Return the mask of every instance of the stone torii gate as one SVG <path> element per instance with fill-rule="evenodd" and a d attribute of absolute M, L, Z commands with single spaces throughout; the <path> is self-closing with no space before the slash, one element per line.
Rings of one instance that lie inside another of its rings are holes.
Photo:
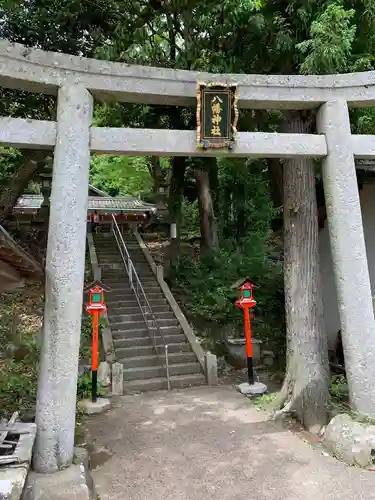
<path fill-rule="evenodd" d="M 77 370 L 81 322 L 90 152 L 155 156 L 214 156 L 224 154 L 243 157 L 286 158 L 303 156 L 322 159 L 324 184 L 332 255 L 351 398 L 359 411 L 375 415 L 375 327 L 370 284 L 354 159 L 375 159 L 375 136 L 351 135 L 348 107 L 375 107 L 375 71 L 354 74 L 317 76 L 216 75 L 158 68 L 134 66 L 29 49 L 2 39 L 0 43 L 0 86 L 58 96 L 56 122 L 8 118 L 0 118 L 0 143 L 16 147 L 54 150 L 50 220 L 46 266 L 46 297 L 43 344 L 36 416 L 38 430 L 33 468 L 40 472 L 52 472 L 71 463 L 73 458 Z M 317 109 L 317 134 L 284 134 L 240 131 L 237 145 L 232 152 L 215 150 L 202 151 L 196 147 L 195 132 L 191 131 L 92 127 L 93 99 L 149 104 L 195 106 L 197 80 L 238 83 L 239 89 L 239 107 L 258 109 Z"/>

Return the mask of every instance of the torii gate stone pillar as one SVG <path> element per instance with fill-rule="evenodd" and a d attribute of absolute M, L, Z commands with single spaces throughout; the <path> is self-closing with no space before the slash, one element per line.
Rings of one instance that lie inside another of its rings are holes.
<path fill-rule="evenodd" d="M 322 169 L 333 266 L 335 277 L 346 369 L 351 402 L 357 410 L 365 414 L 375 415 L 375 365 L 373 357 L 375 350 L 375 328 L 373 306 L 359 196 L 353 151 L 353 141 L 351 133 L 348 106 L 345 100 L 326 101 L 321 107 L 317 117 L 318 133 L 325 134 L 328 152 L 322 163 Z"/>
<path fill-rule="evenodd" d="M 60 87 L 58 94 L 57 117 L 57 133 L 54 154 L 50 217 L 47 249 L 44 327 L 36 411 L 37 434 L 33 464 L 34 469 L 38 472 L 54 472 L 72 463 L 74 446 L 77 378 L 84 279 L 87 210 L 90 155 L 90 131 L 93 109 L 92 96 L 82 85 L 73 85 Z"/>

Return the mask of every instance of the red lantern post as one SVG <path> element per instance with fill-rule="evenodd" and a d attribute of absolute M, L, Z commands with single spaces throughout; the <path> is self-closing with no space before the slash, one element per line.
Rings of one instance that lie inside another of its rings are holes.
<path fill-rule="evenodd" d="M 104 302 L 104 289 L 98 284 L 89 289 L 89 303 L 86 307 L 87 312 L 91 314 L 93 318 L 92 337 L 92 402 L 97 402 L 97 373 L 99 361 L 99 318 L 100 314 L 106 311 L 106 306 Z"/>
<path fill-rule="evenodd" d="M 254 383 L 254 371 L 253 366 L 252 347 L 251 332 L 250 309 L 256 306 L 256 302 L 253 297 L 253 291 L 254 285 L 247 279 L 240 288 L 240 295 L 236 302 L 236 306 L 243 309 L 244 315 L 244 321 L 246 344 L 247 357 L 248 377 L 248 383 L 252 386 Z"/>

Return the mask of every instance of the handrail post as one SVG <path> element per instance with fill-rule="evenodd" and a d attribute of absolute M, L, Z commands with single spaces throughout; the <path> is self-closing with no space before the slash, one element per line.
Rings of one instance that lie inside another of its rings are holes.
<path fill-rule="evenodd" d="M 168 349 L 168 344 L 165 344 L 165 351 L 166 367 L 167 383 L 167 387 L 169 391 L 171 388 L 170 380 L 169 369 Z"/>
<path fill-rule="evenodd" d="M 133 267 L 132 262 L 129 257 L 128 260 L 128 266 L 129 274 L 128 272 L 129 280 L 129 281 L 131 289 L 134 289 L 133 284 Z"/>

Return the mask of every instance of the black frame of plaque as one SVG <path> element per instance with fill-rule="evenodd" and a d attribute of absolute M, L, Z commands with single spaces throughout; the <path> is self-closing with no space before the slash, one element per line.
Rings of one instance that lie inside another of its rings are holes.
<path fill-rule="evenodd" d="M 197 82 L 196 94 L 197 102 L 196 116 L 197 120 L 197 147 L 205 149 L 214 148 L 224 148 L 233 149 L 237 138 L 238 106 L 238 99 L 237 84 L 230 83 L 210 82 Z M 209 129 L 213 127 L 212 122 L 212 101 L 211 96 L 216 96 L 223 106 L 220 123 L 220 125 L 215 127 L 216 133 L 214 136 Z M 211 124 L 208 118 L 211 116 Z M 220 135 L 217 134 L 220 128 Z"/>

